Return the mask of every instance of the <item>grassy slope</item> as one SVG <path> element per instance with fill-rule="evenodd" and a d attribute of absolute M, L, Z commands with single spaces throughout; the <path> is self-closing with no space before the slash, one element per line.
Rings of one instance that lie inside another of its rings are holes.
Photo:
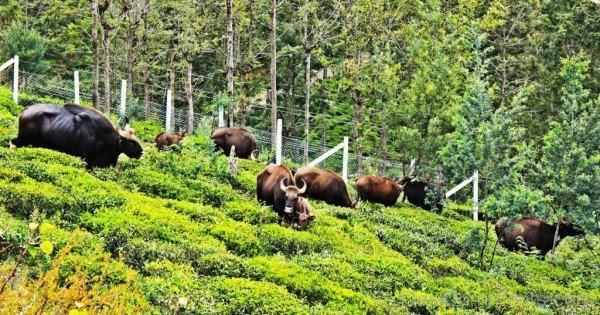
<path fill-rule="evenodd" d="M 9 91 L 0 89 L 0 228 L 4 231 L 0 248 L 11 245 L 5 252 L 0 253 L 2 278 L 11 272 L 22 244 L 29 236 L 28 222 L 42 222 L 38 238 L 51 241 L 55 248 L 52 254 L 27 255 L 0 301 L 0 309 L 13 310 L 39 309 L 62 311 L 79 307 L 94 312 L 215 313 L 286 313 L 290 314 L 317 313 L 345 314 L 354 313 L 390 314 L 471 313 L 517 314 L 552 313 L 558 310 L 592 314 L 600 312 L 600 273 L 589 250 L 579 249 L 575 239 L 562 242 L 555 261 L 543 261 L 500 250 L 491 272 L 478 271 L 477 239 L 484 224 L 470 221 L 459 210 L 437 215 L 404 204 L 390 209 L 368 204 L 358 210 L 342 209 L 311 200 L 317 219 L 304 232 L 279 226 L 272 210 L 257 203 L 254 197 L 255 177 L 263 165 L 240 160 L 240 176 L 230 177 L 226 158 L 211 153 L 211 145 L 205 136 L 187 138 L 180 152 L 156 152 L 149 141 L 160 129 L 160 125 L 149 122 L 134 124 L 148 152 L 143 160 L 130 160 L 123 157 L 116 168 L 86 171 L 79 159 L 43 149 L 7 150 L 7 140 L 16 133 L 15 122 L 20 108 L 11 103 Z M 596 250 L 600 249 L 599 238 L 590 238 Z M 575 298 L 585 303 L 572 303 Z"/>

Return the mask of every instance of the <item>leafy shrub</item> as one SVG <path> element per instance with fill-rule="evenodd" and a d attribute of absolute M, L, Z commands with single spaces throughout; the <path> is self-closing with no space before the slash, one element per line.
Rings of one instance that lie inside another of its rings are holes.
<path fill-rule="evenodd" d="M 376 292 L 394 292 L 396 288 L 405 287 L 419 289 L 427 286 L 431 281 L 425 271 L 405 258 L 398 254 L 394 256 L 382 254 L 381 255 L 357 254 L 353 255 L 346 255 L 345 260 L 349 262 L 357 271 L 371 276 L 371 282 L 364 285 Z"/>
<path fill-rule="evenodd" d="M 208 276 L 243 277 L 250 273 L 250 268 L 246 260 L 230 253 L 218 253 L 214 254 L 210 254 L 199 257 L 196 268 L 197 273 L 201 275 Z"/>
<path fill-rule="evenodd" d="M 160 121 L 154 120 L 148 120 L 144 121 L 138 120 L 133 120 L 131 123 L 131 127 L 135 130 L 137 138 L 142 142 L 147 143 L 154 144 L 155 137 L 160 133 L 164 131 L 164 125 Z"/>
<path fill-rule="evenodd" d="M 0 113 L 6 113 L 16 117 L 21 113 L 22 107 L 19 105 L 13 102 L 12 95 L 12 90 L 2 86 L 0 86 Z"/>
<path fill-rule="evenodd" d="M 35 210 L 42 209 L 44 214 L 50 216 L 56 213 L 60 213 L 71 208 L 75 201 L 55 189 L 55 186 L 48 184 L 40 183 L 27 179 L 20 183 L 12 183 L 4 181 L 0 181 L 0 204 L 4 205 L 9 212 L 20 215 L 22 217 L 29 217 Z"/>
<path fill-rule="evenodd" d="M 94 215 L 87 215 L 82 218 L 83 224 L 86 228 L 106 238 L 107 247 L 111 252 L 116 253 L 132 239 L 139 238 L 154 239 L 177 244 L 190 251 L 195 250 L 197 255 L 226 251 L 223 243 L 208 235 L 206 226 L 195 223 L 188 217 L 167 209 L 161 208 L 155 204 L 149 203 L 144 204 L 131 198 L 123 211 L 114 211 L 108 210 L 99 212 Z"/>
<path fill-rule="evenodd" d="M 271 253 L 281 253 L 290 256 L 306 253 L 313 253 L 322 252 L 331 248 L 329 244 L 324 240 L 306 231 L 296 231 L 290 228 L 284 227 L 277 224 L 267 224 L 260 227 L 258 236 L 266 250 Z"/>
<path fill-rule="evenodd" d="M 431 294 L 442 296 L 449 306 L 471 309 L 483 310 L 495 314 L 504 314 L 508 313 L 517 314 L 530 314 L 537 313 L 538 309 L 533 303 L 513 292 L 518 291 L 499 281 L 493 281 L 493 279 L 478 282 L 458 277 L 443 277 L 436 280 L 436 286 L 431 289 Z M 502 291 L 502 295 L 497 293 Z"/>
<path fill-rule="evenodd" d="M 34 255 L 29 252 L 29 260 L 21 264 L 14 263 L 18 256 L 11 256 L 0 265 L 0 272 L 7 274 L 17 269 L 19 277 L 7 278 L 7 285 L 2 293 L 3 299 L 0 300 L 0 308 L 6 313 L 18 313 L 31 308 L 52 313 L 65 313 L 75 308 L 78 303 L 82 309 L 95 313 L 97 312 L 142 313 L 151 311 L 151 307 L 144 299 L 139 286 L 140 279 L 137 274 L 122 263 L 113 261 L 95 244 L 85 243 L 95 248 L 89 254 L 79 255 L 73 250 L 81 244 L 80 233 L 71 234 L 65 231 L 59 233 L 68 235 L 68 243 L 57 249 L 46 267 L 42 270 L 35 268 L 40 262 L 48 260 L 48 255 Z M 43 239 L 53 236 L 59 230 L 51 226 L 43 226 L 40 230 Z M 18 247 L 23 243 L 19 240 L 11 238 L 12 246 Z"/>
<path fill-rule="evenodd" d="M 165 200 L 164 207 L 170 209 L 177 211 L 177 212 L 188 216 L 192 219 L 197 222 L 204 223 L 217 223 L 223 221 L 228 217 L 222 212 L 222 210 L 214 208 L 215 207 L 185 201 Z"/>
<path fill-rule="evenodd" d="M 343 288 L 319 274 L 290 262 L 285 261 L 280 255 L 273 258 L 257 257 L 249 260 L 250 267 L 253 269 L 253 277 L 260 280 L 263 279 L 284 286 L 291 292 L 305 299 L 310 303 L 318 302 L 326 304 L 331 302 L 338 303 L 340 312 L 344 313 L 367 312 L 375 309 L 375 301 L 365 295 Z"/>
<path fill-rule="evenodd" d="M 174 263 L 189 264 L 194 264 L 200 256 L 200 251 L 207 249 L 199 244 L 188 244 L 184 246 L 160 240 L 145 240 L 141 238 L 129 238 L 126 240 L 121 240 L 117 248 L 111 247 L 107 249 L 123 258 L 124 262 L 136 269 L 142 272 L 146 271 L 146 264 L 154 261 L 163 260 L 167 260 Z"/>
<path fill-rule="evenodd" d="M 276 222 L 279 218 L 278 216 L 271 207 L 264 207 L 260 206 L 253 202 L 245 201 L 229 201 L 224 204 L 223 209 L 227 214 L 227 215 L 235 220 L 254 224 L 272 222 Z"/>
<path fill-rule="evenodd" d="M 63 153 L 51 150 L 40 148 L 20 148 L 13 151 L 3 147 L 0 150 L 0 160 L 15 161 L 18 163 L 34 161 L 47 165 L 54 164 L 77 168 L 83 168 L 86 164 L 79 158 Z"/>
<path fill-rule="evenodd" d="M 230 174 L 227 157 L 213 150 L 209 125 L 199 127 L 198 136 L 187 137 L 178 151 L 158 152 L 152 145 L 154 136 L 162 130 L 162 122 L 133 122 L 146 150 L 145 158 L 137 160 L 123 157 L 115 168 L 86 170 L 81 159 L 46 149 L 20 148 L 15 151 L 0 147 L 0 260 L 0 273 L 8 274 L 30 234 L 28 222 L 44 220 L 39 229 L 39 241 L 52 243 L 55 251 L 50 255 L 27 256 L 11 283 L 11 296 L 26 302 L 0 300 L 0 308 L 22 313 L 24 305 L 41 305 L 40 295 L 61 292 L 49 300 L 55 305 L 43 311 L 65 314 L 81 296 L 89 312 L 208 314 L 241 313 L 383 314 L 546 313 L 598 313 L 600 278 L 597 256 L 600 238 L 588 235 L 590 250 L 575 238 L 563 239 L 555 255 L 544 260 L 508 252 L 501 246 L 489 273 L 477 270 L 483 223 L 470 221 L 470 205 L 451 205 L 438 215 L 404 204 L 389 208 L 367 203 L 356 209 L 335 207 L 316 200 L 309 201 L 318 219 L 302 230 L 276 225 L 278 217 L 271 207 L 264 207 L 255 200 L 256 175 L 265 165 L 240 159 L 237 179 Z M 0 89 L 0 137 L 11 138 L 16 132 L 16 118 L 22 108 L 10 102 L 10 91 Z M 493 247 L 489 245 L 484 257 L 489 261 Z M 56 291 L 39 290 L 46 285 Z M 495 235 L 491 232 L 489 242 L 495 242 Z"/>
<path fill-rule="evenodd" d="M 230 221 L 228 222 L 220 223 L 213 226 L 210 232 L 214 237 L 224 242 L 229 250 L 244 256 L 255 256 L 261 252 L 261 245 L 260 241 L 256 236 L 256 229 L 250 225 L 240 222 Z"/>
<path fill-rule="evenodd" d="M 425 267 L 429 272 L 432 276 L 437 277 L 452 276 L 469 277 L 472 270 L 470 266 L 461 260 L 457 257 L 452 257 L 448 259 L 433 258 L 425 262 Z"/>
<path fill-rule="evenodd" d="M 464 221 L 472 219 L 472 212 L 473 210 L 471 205 L 465 205 L 453 203 L 446 203 L 443 208 L 441 214 L 443 216 L 451 219 Z"/>
<path fill-rule="evenodd" d="M 309 308 L 302 301 L 282 287 L 268 282 L 260 281 L 256 281 L 240 278 L 215 278 L 210 281 L 205 281 L 213 293 L 212 297 L 216 304 L 216 309 L 219 314 L 310 314 Z"/>
<path fill-rule="evenodd" d="M 43 103 L 47 103 L 61 105 L 65 104 L 65 101 L 60 99 L 55 98 L 48 96 L 41 96 L 28 94 L 24 94 L 20 93 L 19 96 L 19 105 L 26 107 L 34 104 Z"/>
<path fill-rule="evenodd" d="M 367 289 L 372 278 L 369 276 L 359 272 L 349 263 L 345 261 L 343 255 L 339 255 L 326 253 L 320 254 L 312 253 L 314 254 L 298 255 L 294 257 L 293 261 L 302 267 L 322 274 L 330 280 L 335 282 L 345 288 L 365 293 L 372 293 Z"/>
<path fill-rule="evenodd" d="M 167 260 L 161 260 L 148 263 L 146 267 L 146 271 L 149 276 L 144 279 L 143 285 L 147 300 L 158 308 L 160 314 L 172 313 L 187 314 L 216 314 L 215 306 L 204 299 L 207 294 L 202 285 L 196 281 L 193 269 L 190 265 L 173 263 Z"/>
<path fill-rule="evenodd" d="M 407 307 L 407 311 L 414 314 L 448 314 L 463 313 L 457 311 L 462 309 L 457 307 L 448 308 L 446 302 L 441 297 L 432 295 L 427 293 L 406 288 L 403 288 L 395 293 L 395 299 L 398 303 Z"/>

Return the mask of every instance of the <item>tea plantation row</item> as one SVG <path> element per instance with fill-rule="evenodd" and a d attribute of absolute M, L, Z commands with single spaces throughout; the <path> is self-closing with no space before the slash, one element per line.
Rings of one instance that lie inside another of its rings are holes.
<path fill-rule="evenodd" d="M 0 280 L 4 285 L 0 292 L 0 309 L 9 313 L 25 312 L 75 313 L 280 314 L 549 314 L 559 313 L 600 314 L 600 270 L 595 252 L 600 252 L 600 238 L 588 236 L 591 250 L 575 239 L 567 239 L 559 246 L 556 256 L 545 260 L 507 252 L 500 247 L 491 271 L 483 272 L 478 269 L 483 223 L 469 221 L 468 207 L 454 206 L 437 215 L 400 203 L 395 207 L 386 208 L 366 203 L 358 209 L 339 208 L 310 200 L 317 218 L 305 231 L 279 226 L 274 211 L 258 203 L 254 195 L 256 176 L 264 164 L 241 160 L 238 178 L 231 177 L 227 158 L 213 152 L 209 136 L 210 126 L 201 123 L 196 136 L 187 137 L 179 150 L 159 152 L 153 147 L 152 138 L 161 131 L 161 123 L 150 121 L 133 123 L 147 152 L 142 160 L 121 159 L 117 167 L 87 171 L 80 159 L 49 150 L 28 148 L 8 149 L 8 140 L 16 134 L 16 121 L 22 107 L 11 103 L 9 90 L 0 89 Z M 39 245 L 47 241 L 53 245 L 50 253 Z M 25 103 L 38 101 L 37 97 L 23 95 Z M 489 261 L 493 248 L 489 245 L 485 257 Z"/>

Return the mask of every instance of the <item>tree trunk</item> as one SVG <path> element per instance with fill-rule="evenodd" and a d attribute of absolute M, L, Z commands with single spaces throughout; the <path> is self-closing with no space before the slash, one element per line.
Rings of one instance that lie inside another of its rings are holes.
<path fill-rule="evenodd" d="M 175 89 L 175 71 L 173 62 L 174 60 L 174 54 L 171 59 L 169 70 L 169 88 L 171 91 L 171 104 L 166 108 L 170 110 L 171 110 L 171 120 L 169 123 L 173 131 L 177 129 L 174 123 L 175 121 L 176 123 L 174 106 L 175 92 L 174 87 Z"/>
<path fill-rule="evenodd" d="M 305 138 L 304 155 L 304 159 L 305 163 L 308 163 L 309 153 L 309 143 L 310 121 L 310 100 L 311 94 L 310 96 L 311 73 L 310 75 L 311 67 L 311 60 L 312 52 L 309 50 L 306 55 L 305 64 L 305 121 L 304 134 Z"/>
<path fill-rule="evenodd" d="M 104 69 L 104 102 L 105 110 L 104 108 L 105 113 L 109 114 L 111 108 L 110 85 L 111 68 L 110 61 L 110 37 L 108 29 L 104 29 L 103 35 L 103 39 Z"/>
<path fill-rule="evenodd" d="M 142 19 L 144 27 L 142 36 L 143 52 L 140 57 L 143 59 L 143 79 L 144 99 L 145 115 L 147 119 L 151 115 L 150 108 L 151 97 L 150 92 L 150 77 L 149 68 L 148 47 L 148 42 L 147 44 L 148 37 L 147 14 L 145 10 L 142 14 Z"/>
<path fill-rule="evenodd" d="M 133 83 L 134 77 L 133 65 L 134 63 L 133 59 L 134 43 L 134 39 L 133 28 L 132 24 L 131 17 L 129 17 L 129 24 L 126 29 L 125 40 L 126 52 L 125 50 L 126 56 L 126 66 L 127 78 L 128 82 L 127 87 L 128 92 L 131 96 L 133 89 L 134 81 Z"/>
<path fill-rule="evenodd" d="M 382 119 L 381 140 L 380 155 L 381 163 L 379 171 L 381 176 L 384 176 L 387 169 L 387 164 L 388 142 L 388 133 L 386 119 L 388 115 L 388 111 L 386 101 L 384 98 L 383 103 Z"/>
<path fill-rule="evenodd" d="M 327 142 L 326 137 L 327 139 L 327 128 L 326 113 L 326 109 L 325 104 L 322 109 L 322 151 L 324 154 L 327 150 Z"/>
<path fill-rule="evenodd" d="M 229 106 L 228 111 L 228 117 L 229 125 L 233 127 L 233 117 L 235 105 L 234 98 L 234 83 L 233 79 L 234 63 L 234 51 L 233 42 L 234 38 L 233 29 L 233 0 L 227 0 L 227 90 Z"/>
<path fill-rule="evenodd" d="M 92 102 L 95 109 L 98 110 L 99 108 L 99 65 L 98 42 L 98 0 L 92 0 L 92 41 L 93 63 L 93 68 L 92 91 Z"/>
<path fill-rule="evenodd" d="M 270 17 L 270 45 L 271 53 L 270 76 L 271 100 L 271 130 L 272 134 L 271 139 L 272 149 L 275 150 L 276 143 L 277 121 L 277 94 L 276 77 L 277 73 L 276 64 L 277 55 L 276 36 L 276 12 L 277 0 L 271 0 Z"/>
<path fill-rule="evenodd" d="M 295 69 L 294 60 L 288 58 L 288 63 L 287 67 L 292 70 L 290 70 L 290 80 L 288 84 L 287 83 L 288 89 L 286 94 L 287 102 L 287 106 L 290 110 L 287 112 L 287 116 L 286 123 L 287 127 L 283 128 L 285 136 L 291 136 L 294 134 L 296 126 L 296 112 L 294 111 L 295 107 L 295 100 L 294 89 L 296 76 Z"/>
<path fill-rule="evenodd" d="M 105 113 L 109 114 L 111 106 L 110 89 L 110 77 L 111 73 L 110 56 L 110 32 L 114 27 L 109 24 L 106 18 L 106 13 L 112 4 L 112 0 L 108 0 L 100 5 L 99 6 L 99 15 L 103 30 L 103 46 L 104 68 L 104 109 Z"/>
<path fill-rule="evenodd" d="M 489 234 L 489 219 L 487 215 L 485 215 L 485 233 L 483 243 L 480 252 L 480 267 L 482 271 L 486 271 L 485 258 L 485 256 L 484 256 Z"/>
<path fill-rule="evenodd" d="M 322 140 L 321 138 L 322 144 L 322 153 L 325 153 L 327 150 L 327 139 L 326 141 L 327 134 L 327 130 L 326 109 L 326 104 L 323 104 L 322 111 Z M 328 77 L 327 68 L 325 68 L 324 71 L 324 76 L 323 74 L 324 79 Z"/>
<path fill-rule="evenodd" d="M 557 240 L 559 233 L 560 225 L 560 221 L 559 221 L 556 226 L 555 232 L 553 240 L 552 252 L 551 250 L 552 255 L 554 255 L 556 246 Z"/>
<path fill-rule="evenodd" d="M 497 246 L 499 242 L 500 237 L 499 239 L 498 237 L 494 245 L 492 255 L 490 262 L 490 270 L 493 269 L 493 265 L 494 259 L 496 252 Z"/>
<path fill-rule="evenodd" d="M 361 92 L 357 89 L 361 75 L 361 54 L 359 49 L 356 49 L 354 57 L 354 66 L 356 67 L 357 73 L 354 78 L 354 86 L 351 92 L 351 97 L 354 103 L 354 112 L 351 129 L 352 129 L 351 133 L 355 147 L 355 155 L 357 171 L 357 174 L 360 174 L 362 170 L 362 153 L 361 149 L 360 140 L 361 134 L 359 130 L 359 125 L 363 123 L 362 110 L 363 105 L 360 93 Z"/>
<path fill-rule="evenodd" d="M 303 17 L 304 21 L 303 44 L 306 54 L 305 59 L 305 127 L 304 134 L 305 138 L 304 153 L 304 159 L 305 163 L 308 163 L 309 153 L 309 142 L 310 114 L 309 110 L 310 104 L 310 95 L 311 73 L 310 75 L 311 68 L 311 64 L 312 50 L 308 46 L 308 11 L 307 9 Z"/>
<path fill-rule="evenodd" d="M 241 124 L 242 126 L 246 126 L 247 120 L 247 112 L 248 102 L 245 98 L 241 103 L 241 112 L 242 110 L 241 117 Z"/>
<path fill-rule="evenodd" d="M 193 66 L 191 61 L 187 61 L 187 74 L 186 87 L 188 106 L 188 114 L 187 133 L 191 135 L 194 131 L 194 112 L 193 97 L 192 74 Z"/>

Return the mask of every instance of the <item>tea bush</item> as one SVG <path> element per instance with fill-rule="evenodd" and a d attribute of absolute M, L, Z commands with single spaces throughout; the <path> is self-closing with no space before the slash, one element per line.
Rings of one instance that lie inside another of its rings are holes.
<path fill-rule="evenodd" d="M 28 306 L 43 307 L 49 313 L 67 313 L 74 308 L 91 313 L 204 314 L 535 314 L 562 313 L 596 314 L 600 303 L 600 236 L 588 235 L 586 243 L 570 237 L 562 241 L 554 256 L 549 254 L 545 260 L 509 252 L 500 246 L 491 265 L 492 245 L 483 254 L 490 270 L 479 270 L 479 241 L 483 238 L 484 223 L 470 221 L 470 206 L 450 204 L 438 215 L 399 202 L 395 207 L 384 207 L 364 202 L 356 209 L 331 206 L 316 200 L 309 200 L 317 219 L 304 229 L 278 225 L 277 213 L 255 200 L 256 175 L 267 164 L 238 159 L 238 177 L 231 175 L 228 158 L 214 150 L 210 137 L 210 125 L 202 121 L 195 135 L 189 135 L 177 149 L 160 152 L 155 148 L 154 138 L 163 128 L 158 121 L 131 122 L 145 150 L 144 158 L 138 160 L 121 157 L 116 167 L 87 170 L 82 160 L 62 153 L 36 148 L 7 149 L 8 140 L 16 135 L 17 117 L 22 108 L 11 101 L 10 91 L 0 88 L 0 261 L 0 281 L 8 281 L 8 289 L 0 293 L 0 308 L 10 313 L 25 313 Z M 493 245 L 497 238 L 492 230 L 488 242 Z M 9 278 L 18 260 L 17 276 Z M 352 183 L 349 187 L 351 195 L 355 194 Z"/>

